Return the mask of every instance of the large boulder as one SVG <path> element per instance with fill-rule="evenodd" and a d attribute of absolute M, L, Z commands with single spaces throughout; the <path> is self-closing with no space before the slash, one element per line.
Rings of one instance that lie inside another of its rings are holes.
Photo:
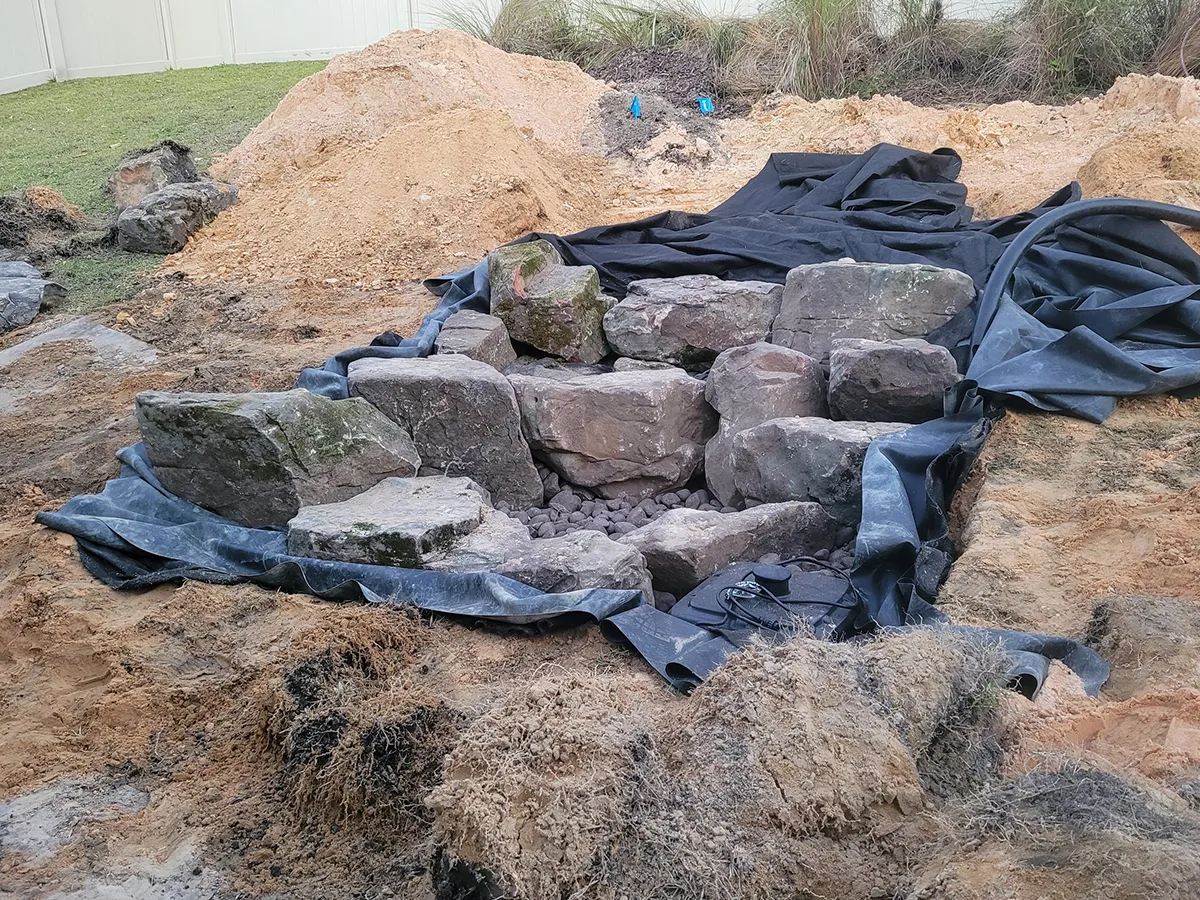
<path fill-rule="evenodd" d="M 118 212 L 138 204 L 147 196 L 171 184 L 198 182 L 200 177 L 192 160 L 189 149 L 173 141 L 167 140 L 154 147 L 132 151 L 124 156 L 108 180 L 108 188 Z"/>
<path fill-rule="evenodd" d="M 560 593 L 595 588 L 630 589 L 643 591 L 648 601 L 653 601 L 651 578 L 642 554 L 636 549 L 613 540 L 595 530 L 583 530 L 552 538 L 533 540 L 523 551 L 499 563 L 493 570 L 546 592 Z"/>
<path fill-rule="evenodd" d="M 523 427 L 532 447 L 566 482 L 591 488 L 604 497 L 614 498 L 624 493 L 639 499 L 686 484 L 701 462 L 704 445 L 715 429 L 715 415 L 704 399 L 704 383 L 677 369 L 609 373 L 561 380 L 515 375 L 510 377 L 520 408 Z"/>
<path fill-rule="evenodd" d="M 44 303 L 58 300 L 65 296 L 66 291 L 61 285 L 43 278 L 39 270 L 24 262 L 0 262 L 0 334 L 28 324 L 35 318 Z"/>
<path fill-rule="evenodd" d="M 869 443 L 876 438 L 907 429 L 907 424 L 893 423 L 839 422 L 814 417 L 774 419 L 742 431 L 734 437 L 732 462 L 735 485 L 747 502 L 771 503 L 794 500 L 817 502 L 841 524 L 857 527 L 861 516 L 862 466 Z"/>
<path fill-rule="evenodd" d="M 143 198 L 139 203 L 124 210 L 118 218 L 118 245 L 126 251 L 156 254 L 169 254 L 181 250 L 191 235 L 216 217 L 218 213 L 237 202 L 237 190 L 232 186 L 202 181 L 193 183 L 171 184 Z"/>
<path fill-rule="evenodd" d="M 303 506 L 346 500 L 389 476 L 412 476 L 422 462 L 407 431 L 359 399 L 331 400 L 299 389 L 280 393 L 219 394 L 143 392 L 136 398 L 136 412 L 145 449 L 164 487 L 181 497 L 249 527 L 283 527 Z"/>
<path fill-rule="evenodd" d="M 600 293 L 598 275 L 594 267 L 566 267 L 559 253 L 546 241 L 538 240 L 501 247 L 490 254 L 488 260 L 492 313 L 504 322 L 512 339 L 567 361 L 594 363 L 608 354 L 601 322 L 611 302 Z"/>
<path fill-rule="evenodd" d="M 881 341 L 925 336 L 950 320 L 976 297 L 973 280 L 962 272 L 919 264 L 859 263 L 847 260 L 796 267 L 787 274 L 779 312 L 772 328 L 770 341 L 804 352 L 825 363 L 834 338 L 862 338 Z"/>
<path fill-rule="evenodd" d="M 671 510 L 655 521 L 620 538 L 620 542 L 636 548 L 645 558 L 656 588 L 681 597 L 716 572 L 737 561 L 758 559 L 769 552 L 784 557 L 807 556 L 833 545 L 837 524 L 821 507 L 812 502 L 780 502 L 732 513 L 705 512 L 688 509 Z"/>
<path fill-rule="evenodd" d="M 740 431 L 777 417 L 822 416 L 826 413 L 825 378 L 818 362 L 808 355 L 770 343 L 761 342 L 727 350 L 717 357 L 706 381 L 706 400 L 721 414 L 717 434 L 707 442 L 705 453 L 705 477 L 710 490 L 726 507 L 741 501 L 734 482 L 731 458 L 734 438 Z"/>
<path fill-rule="evenodd" d="M 690 368 L 706 366 L 723 350 L 765 340 L 779 311 L 782 293 L 781 285 L 751 281 L 723 281 L 713 275 L 690 275 L 674 278 L 648 279 L 630 283 L 626 297 L 610 309 L 604 317 L 604 328 L 608 342 L 618 354 L 636 359 L 666 361 Z"/>
<path fill-rule="evenodd" d="M 368 490 L 342 502 L 305 507 L 288 524 L 288 550 L 293 555 L 394 567 L 451 571 L 476 571 L 490 568 L 531 543 L 523 526 L 491 508 L 489 493 L 467 477 L 430 476 L 413 478 L 388 478 Z"/>
<path fill-rule="evenodd" d="M 445 475 L 464 475 L 475 480 L 497 498 L 519 509 L 542 502 L 542 485 L 521 428 L 521 419 L 512 385 L 490 365 L 459 355 L 437 355 L 418 359 L 361 359 L 350 364 L 348 378 L 350 395 L 363 398 L 410 431 L 425 466 Z"/>
<path fill-rule="evenodd" d="M 857 339 L 840 339 L 833 341 L 830 359 L 829 405 L 833 417 L 847 420 L 921 423 L 942 416 L 944 392 L 960 379 L 955 360 L 946 348 L 915 338 L 885 342 Z"/>
<path fill-rule="evenodd" d="M 444 323 L 435 341 L 435 349 L 437 354 L 460 354 L 487 364 L 500 371 L 515 361 L 516 355 L 503 322 L 494 316 L 467 310 L 462 310 L 451 315 Z"/>

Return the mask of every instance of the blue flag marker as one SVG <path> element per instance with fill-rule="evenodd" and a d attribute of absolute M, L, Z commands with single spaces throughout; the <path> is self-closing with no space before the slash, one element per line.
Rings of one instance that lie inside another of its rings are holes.
<path fill-rule="evenodd" d="M 705 96 L 697 97 L 697 100 L 701 114 L 706 115 L 711 115 L 714 111 L 714 104 L 711 98 Z"/>
<path fill-rule="evenodd" d="M 630 106 L 630 111 L 635 119 L 641 119 L 641 113 L 640 98 L 635 95 Z"/>

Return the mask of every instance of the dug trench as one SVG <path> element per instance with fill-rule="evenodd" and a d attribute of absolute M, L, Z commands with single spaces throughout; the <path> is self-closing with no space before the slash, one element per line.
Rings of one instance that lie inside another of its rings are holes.
<path fill-rule="evenodd" d="M 1088 699 L 1068 671 L 1057 667 L 1036 702 L 999 690 L 997 660 L 921 631 L 855 647 L 797 639 L 740 655 L 691 697 L 680 697 L 632 654 L 585 627 L 531 638 L 243 586 L 184 583 L 135 592 L 108 591 L 82 569 L 70 538 L 32 525 L 31 516 L 116 475 L 113 452 L 137 438 L 131 403 L 140 390 L 285 390 L 298 370 L 389 329 L 410 334 L 435 300 L 414 282 L 328 284 L 322 271 L 284 281 L 175 278 L 169 262 L 154 288 L 93 318 L 152 345 L 155 358 L 119 359 L 102 347 L 56 344 L 7 365 L 0 394 L 0 505 L 0 885 L 13 896 L 199 898 L 682 896 L 892 898 L 1191 897 L 1197 893 L 1200 717 L 1196 523 L 1200 407 L 1165 397 L 1124 402 L 1105 426 L 1014 410 L 1000 422 L 958 500 L 955 535 L 961 551 L 940 600 L 957 621 L 1049 631 L 1086 640 L 1114 666 L 1103 696 Z M 849 102 L 771 113 L 776 128 L 793 116 L 835 116 L 828 150 L 863 139 L 862 111 Z M 865 107 L 870 127 L 899 129 L 911 106 L 888 113 L 878 101 Z M 968 167 L 1024 165 L 993 145 Z M 696 191 L 676 173 L 679 194 Z"/>

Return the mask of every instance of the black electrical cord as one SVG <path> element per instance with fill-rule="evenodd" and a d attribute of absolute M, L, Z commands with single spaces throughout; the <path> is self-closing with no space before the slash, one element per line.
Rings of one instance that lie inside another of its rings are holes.
<path fill-rule="evenodd" d="M 721 628 L 736 625 L 743 625 L 774 631 L 780 630 L 785 619 L 767 619 L 745 605 L 750 602 L 756 601 L 769 603 L 779 608 L 789 620 L 801 617 L 794 606 L 816 606 L 852 610 L 863 607 L 865 602 L 848 573 L 830 564 L 812 557 L 795 557 L 784 561 L 778 565 L 809 564 L 828 570 L 844 580 L 852 598 L 850 602 L 804 598 L 779 598 L 762 584 L 751 577 L 735 584 L 724 587 L 717 593 L 717 603 L 722 612 L 722 617 L 715 622 L 699 623 L 709 628 Z"/>

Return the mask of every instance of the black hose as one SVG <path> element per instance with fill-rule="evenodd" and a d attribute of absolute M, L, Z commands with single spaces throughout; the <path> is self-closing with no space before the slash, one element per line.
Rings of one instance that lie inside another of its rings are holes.
<path fill-rule="evenodd" d="M 972 340 L 972 350 L 978 348 L 998 309 L 1000 300 L 1021 258 L 1035 242 L 1060 225 L 1082 218 L 1099 215 L 1122 215 L 1130 217 L 1155 219 L 1200 229 L 1200 211 L 1160 202 L 1126 198 L 1102 198 L 1092 200 L 1078 201 L 1041 215 L 1022 230 L 1004 252 L 992 272 L 980 298 Z"/>

